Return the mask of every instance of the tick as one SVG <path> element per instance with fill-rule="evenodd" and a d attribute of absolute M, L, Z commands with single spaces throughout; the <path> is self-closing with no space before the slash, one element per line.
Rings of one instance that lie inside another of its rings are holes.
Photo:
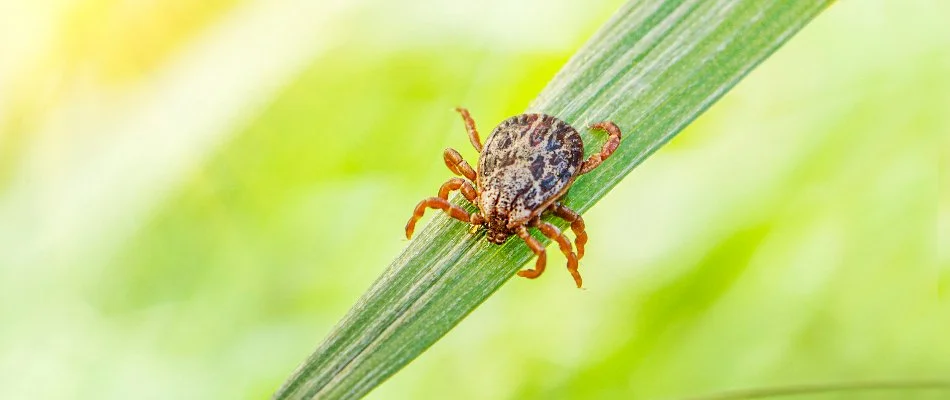
<path fill-rule="evenodd" d="M 579 289 L 582 285 L 582 279 L 578 271 L 578 260 L 584 256 L 584 247 L 588 239 L 582 217 L 559 202 L 565 195 L 577 177 L 596 168 L 616 150 L 621 139 L 621 130 L 612 122 L 594 123 L 590 128 L 604 131 L 609 135 L 601 150 L 585 160 L 583 142 L 578 132 L 569 124 L 553 116 L 542 114 L 522 114 L 505 119 L 492 131 L 483 148 L 473 119 L 465 108 L 457 108 L 465 124 L 471 143 L 480 154 L 477 172 L 468 164 L 455 149 L 447 148 L 443 154 L 448 169 L 458 176 L 447 181 L 440 188 L 438 197 L 430 197 L 419 202 L 405 228 L 406 237 L 411 239 L 416 223 L 428 208 L 441 209 L 453 218 L 487 230 L 486 240 L 501 245 L 512 235 L 518 235 L 538 257 L 534 269 L 519 270 L 518 276 L 533 279 L 542 274 L 546 266 L 546 250 L 528 231 L 529 227 L 537 228 L 542 234 L 558 243 L 561 251 L 567 258 L 567 268 Z M 542 213 L 552 214 L 570 223 L 575 236 L 576 255 L 568 238 L 554 225 L 541 220 Z M 466 199 L 477 207 L 478 211 L 471 214 L 448 201 L 449 193 L 458 189 Z"/>

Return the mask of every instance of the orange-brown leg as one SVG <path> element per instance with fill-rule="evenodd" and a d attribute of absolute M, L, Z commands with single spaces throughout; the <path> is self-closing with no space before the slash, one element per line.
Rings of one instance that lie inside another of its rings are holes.
<path fill-rule="evenodd" d="M 538 257 L 534 269 L 528 269 L 519 271 L 517 274 L 522 277 L 533 279 L 541 275 L 545 269 L 546 265 L 546 252 L 543 246 L 533 237 L 529 234 L 525 226 L 520 226 L 517 231 L 518 235 Z"/>
<path fill-rule="evenodd" d="M 457 107 L 456 110 L 461 116 L 466 126 L 467 131 L 469 135 L 470 141 L 474 148 L 481 154 L 482 146 L 474 121 L 471 117 L 468 110 L 461 107 Z"/>
<path fill-rule="evenodd" d="M 550 208 L 554 215 L 562 219 L 571 224 L 571 228 L 575 235 L 575 246 L 577 250 L 577 257 L 579 261 L 584 256 L 585 250 L 585 245 L 588 241 L 588 237 L 586 233 L 584 221 L 580 215 L 574 211 L 560 203 L 555 203 Z"/>
<path fill-rule="evenodd" d="M 466 177 L 469 180 L 474 182 L 476 179 L 476 172 L 472 168 L 462 157 L 457 151 L 451 148 L 447 148 L 444 152 L 444 160 L 446 165 L 451 171 L 457 175 Z"/>
<path fill-rule="evenodd" d="M 547 222 L 543 222 L 539 220 L 535 220 L 534 222 L 540 231 L 547 237 L 557 242 L 561 251 L 567 259 L 567 269 L 571 274 L 578 288 L 582 288 L 582 279 L 578 271 L 578 259 L 573 250 L 569 239 L 555 226 Z"/>
<path fill-rule="evenodd" d="M 452 178 L 443 184 L 440 188 L 438 197 L 448 200 L 448 196 L 451 191 L 457 190 L 461 190 L 461 192 L 465 198 L 474 204 L 476 201 L 477 194 L 472 184 L 464 179 L 455 177 L 457 178 Z"/>
<path fill-rule="evenodd" d="M 408 222 L 405 229 L 407 239 L 412 237 L 416 223 L 422 216 L 427 208 L 440 209 L 444 211 L 451 217 L 464 222 L 478 224 L 482 222 L 480 215 L 477 219 L 478 214 L 471 215 L 463 209 L 451 203 L 445 199 L 438 197 L 431 197 L 421 201 L 416 207 L 412 216 Z"/>
<path fill-rule="evenodd" d="M 605 131 L 609 134 L 607 141 L 603 145 L 601 152 L 591 155 L 583 164 L 579 174 L 584 174 L 589 172 L 598 166 L 614 152 L 619 145 L 621 138 L 621 132 L 618 126 L 610 121 L 602 122 L 591 125 L 589 129 L 597 129 Z"/>

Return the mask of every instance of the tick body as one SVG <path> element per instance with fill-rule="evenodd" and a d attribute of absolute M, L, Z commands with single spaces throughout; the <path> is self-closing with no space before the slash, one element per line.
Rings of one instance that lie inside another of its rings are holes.
<path fill-rule="evenodd" d="M 576 213 L 558 202 L 566 193 L 577 177 L 592 170 L 613 153 L 622 138 L 619 128 L 612 122 L 595 123 L 590 127 L 608 132 L 608 138 L 601 150 L 585 160 L 583 142 L 576 129 L 555 117 L 543 114 L 522 114 L 506 119 L 493 130 L 483 148 L 474 122 L 466 109 L 458 108 L 467 128 L 471 143 L 480 154 L 477 172 L 454 149 L 448 148 L 443 152 L 447 167 L 462 178 L 452 178 L 441 187 L 438 197 L 427 198 L 418 204 L 406 227 L 406 237 L 411 238 L 416 223 L 427 208 L 442 209 L 453 218 L 487 229 L 487 241 L 500 245 L 516 234 L 538 257 L 534 269 L 519 271 L 518 276 L 533 278 L 539 277 L 546 267 L 546 253 L 544 247 L 528 233 L 527 228 L 533 227 L 557 243 L 567 259 L 567 267 L 579 288 L 583 285 L 578 269 L 578 261 L 584 254 L 584 246 L 587 241 L 583 219 Z M 542 213 L 549 213 L 568 221 L 575 236 L 576 254 L 570 242 L 557 227 L 540 219 Z M 477 207 L 478 211 L 471 214 L 448 202 L 448 194 L 458 189 L 465 198 Z"/>

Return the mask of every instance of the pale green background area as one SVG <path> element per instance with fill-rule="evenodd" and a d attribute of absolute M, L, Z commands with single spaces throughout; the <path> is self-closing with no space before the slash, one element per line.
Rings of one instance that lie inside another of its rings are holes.
<path fill-rule="evenodd" d="M 263 398 L 269 396 L 312 350 L 405 244 L 402 228 L 414 205 L 452 175 L 441 161 L 441 149 L 455 146 L 471 163 L 478 159 L 452 106 L 469 106 L 484 135 L 501 119 L 521 111 L 573 52 L 620 5 L 619 1 L 466 4 L 434 1 L 325 3 L 216 1 L 197 6 L 183 0 L 164 3 L 97 1 L 16 6 L 0 20 L 0 248 L 0 398 Z M 658 153 L 649 159 L 585 215 L 591 242 L 581 266 L 587 290 L 575 290 L 560 255 L 551 250 L 549 271 L 537 281 L 513 279 L 429 351 L 370 394 L 369 398 L 615 398 L 673 399 L 739 388 L 821 382 L 950 379 L 950 199 L 947 150 L 950 146 L 950 2 L 847 1 L 834 5 Z M 943 399 L 949 392 L 911 391 L 801 396 L 812 399 Z"/>

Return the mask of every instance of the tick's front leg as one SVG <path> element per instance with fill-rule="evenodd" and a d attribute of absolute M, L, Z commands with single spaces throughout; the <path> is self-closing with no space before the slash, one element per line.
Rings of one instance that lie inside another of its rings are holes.
<path fill-rule="evenodd" d="M 445 199 L 438 197 L 431 197 L 421 201 L 416 207 L 412 216 L 405 227 L 406 238 L 410 240 L 414 231 L 416 222 L 422 217 L 426 209 L 430 208 L 442 210 L 452 218 L 465 222 L 475 224 L 481 224 L 482 220 L 478 214 L 470 214 L 463 209 L 449 202 Z"/>
<path fill-rule="evenodd" d="M 522 270 L 517 273 L 519 276 L 531 279 L 537 278 L 539 276 L 544 272 L 546 265 L 546 252 L 543 246 L 533 237 L 529 234 L 525 226 L 520 226 L 517 231 L 518 235 L 538 257 L 534 269 L 530 269 Z"/>
<path fill-rule="evenodd" d="M 469 202 L 476 203 L 477 194 L 473 185 L 469 182 L 461 178 L 452 178 L 443 184 L 440 188 L 438 197 L 448 200 L 448 194 L 455 190 L 460 190 L 463 195 Z"/>

